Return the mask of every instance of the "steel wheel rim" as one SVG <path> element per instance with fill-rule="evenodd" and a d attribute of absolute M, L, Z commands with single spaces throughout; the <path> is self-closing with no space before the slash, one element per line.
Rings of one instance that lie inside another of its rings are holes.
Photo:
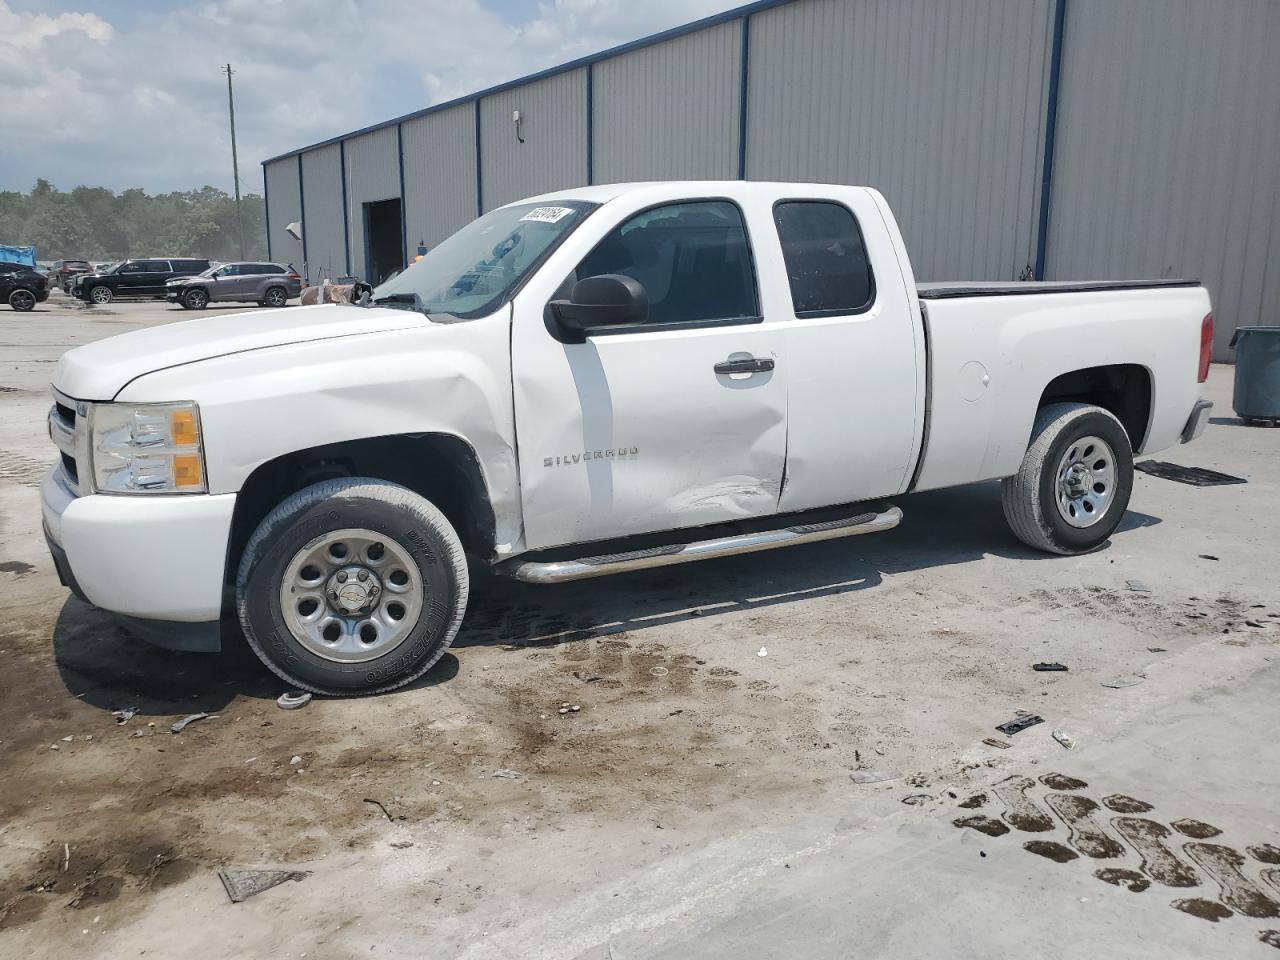
<path fill-rule="evenodd" d="M 282 616 L 295 639 L 311 652 L 329 661 L 358 664 L 382 657 L 404 642 L 416 626 L 424 605 L 425 591 L 420 571 L 407 550 L 390 537 L 366 529 L 350 528 L 323 533 L 297 551 L 285 570 L 278 593 Z"/>
<path fill-rule="evenodd" d="M 99 303 L 107 303 L 110 299 L 110 291 L 105 288 L 97 287 L 91 293 L 91 297 L 94 302 Z"/>
<path fill-rule="evenodd" d="M 28 291 L 22 290 L 18 290 L 13 292 L 10 298 L 10 303 L 16 310 L 27 310 L 33 308 L 35 303 L 35 296 Z"/>
<path fill-rule="evenodd" d="M 1083 529 L 1097 524 L 1105 516 L 1114 497 L 1117 478 L 1114 450 L 1108 442 L 1096 436 L 1086 436 L 1072 441 L 1064 452 L 1057 469 L 1055 483 L 1055 497 L 1059 514 L 1070 526 Z"/>

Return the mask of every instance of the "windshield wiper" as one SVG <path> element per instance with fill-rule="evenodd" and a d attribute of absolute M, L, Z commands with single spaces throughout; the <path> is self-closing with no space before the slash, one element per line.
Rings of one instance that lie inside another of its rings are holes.
<path fill-rule="evenodd" d="M 426 315 L 427 312 L 419 294 L 414 293 L 397 293 L 391 294 L 371 300 L 369 306 L 386 306 L 392 308 L 407 308 Z"/>

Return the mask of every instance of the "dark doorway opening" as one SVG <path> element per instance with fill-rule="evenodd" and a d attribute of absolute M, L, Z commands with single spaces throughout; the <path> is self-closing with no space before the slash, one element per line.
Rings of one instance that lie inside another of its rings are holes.
<path fill-rule="evenodd" d="M 395 272 L 404 268 L 401 199 L 395 198 L 364 203 L 366 269 L 364 279 L 376 286 Z"/>

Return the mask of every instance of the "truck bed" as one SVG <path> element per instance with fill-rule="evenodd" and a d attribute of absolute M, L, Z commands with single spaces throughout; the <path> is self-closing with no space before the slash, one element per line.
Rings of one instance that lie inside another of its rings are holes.
<path fill-rule="evenodd" d="M 969 297 L 1019 296 L 1057 293 L 1138 290 L 1158 288 L 1199 286 L 1199 280 L 1181 279 L 1155 279 L 1149 280 L 1115 281 L 1030 281 L 1012 282 L 962 281 L 923 283 L 917 284 L 918 297 L 927 300 L 936 300 Z"/>

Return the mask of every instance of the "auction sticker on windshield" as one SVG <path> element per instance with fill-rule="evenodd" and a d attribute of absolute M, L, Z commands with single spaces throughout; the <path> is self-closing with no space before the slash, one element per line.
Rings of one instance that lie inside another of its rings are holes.
<path fill-rule="evenodd" d="M 519 219 L 523 221 L 531 221 L 555 223 L 574 212 L 572 208 L 552 206 L 546 206 L 533 209 Z"/>

